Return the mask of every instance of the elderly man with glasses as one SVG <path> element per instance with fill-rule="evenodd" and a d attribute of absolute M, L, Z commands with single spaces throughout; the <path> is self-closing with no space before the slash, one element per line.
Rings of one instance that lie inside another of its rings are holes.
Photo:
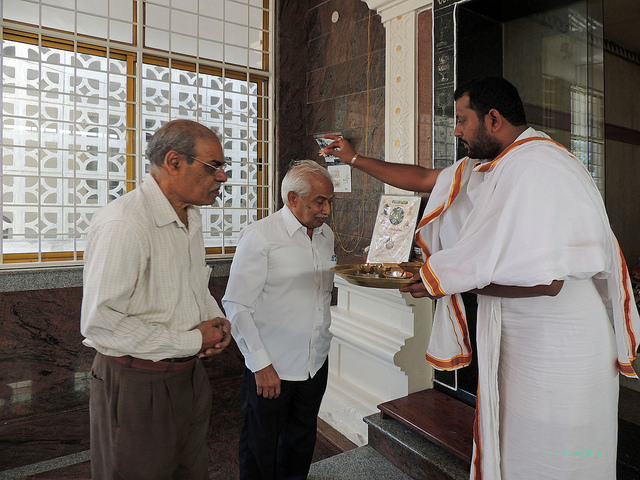
<path fill-rule="evenodd" d="M 227 178 L 221 142 L 209 128 L 190 120 L 175 120 L 164 125 L 150 139 L 146 155 L 150 162 L 150 174 L 140 187 L 111 202 L 94 215 L 85 248 L 84 288 L 81 322 L 84 344 L 95 349 L 90 399 L 92 479 L 156 480 L 161 478 L 208 479 L 206 434 L 211 410 L 212 393 L 207 374 L 200 360 L 222 351 L 230 342 L 230 325 L 207 287 L 211 269 L 206 265 L 201 216 L 197 206 L 213 204 Z"/>

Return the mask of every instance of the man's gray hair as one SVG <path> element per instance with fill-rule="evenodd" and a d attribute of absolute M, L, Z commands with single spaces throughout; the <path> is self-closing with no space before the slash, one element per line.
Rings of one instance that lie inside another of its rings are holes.
<path fill-rule="evenodd" d="M 285 205 L 288 205 L 288 193 L 292 191 L 304 198 L 310 194 L 312 190 L 312 185 L 314 178 L 323 177 L 327 179 L 333 184 L 332 178 L 327 169 L 316 162 L 312 160 L 299 160 L 291 163 L 290 167 L 283 180 L 281 186 L 281 197 Z"/>
<path fill-rule="evenodd" d="M 187 156 L 186 161 L 189 164 L 193 163 L 193 156 L 195 156 L 195 147 L 198 139 L 202 139 L 206 140 L 214 138 L 220 141 L 220 139 L 214 131 L 199 123 L 188 119 L 176 119 L 165 124 L 155 132 L 149 140 L 146 152 L 146 156 L 151 164 L 159 166 L 163 164 L 166 154 L 172 150 L 181 154 Z"/>

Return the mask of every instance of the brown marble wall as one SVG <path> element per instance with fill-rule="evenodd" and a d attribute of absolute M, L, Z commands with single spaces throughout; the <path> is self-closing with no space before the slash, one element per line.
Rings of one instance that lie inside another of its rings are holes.
<path fill-rule="evenodd" d="M 94 351 L 82 345 L 79 324 L 82 287 L 66 288 L 0 293 L 0 479 L 4 470 L 89 450 L 89 377 Z M 240 381 L 244 366 L 242 356 L 233 342 L 224 352 L 205 362 L 213 390 L 212 418 L 208 434 L 211 479 L 227 479 L 237 477 L 237 449 L 241 419 L 239 401 Z M 210 289 L 219 302 L 226 287 L 227 277 L 211 278 Z"/>
<path fill-rule="evenodd" d="M 317 155 L 318 149 L 313 135 L 340 131 L 361 154 L 384 159 L 385 32 L 380 17 L 363 2 L 355 0 L 340 0 L 316 1 L 280 0 L 278 4 L 277 18 L 280 25 L 277 40 L 277 92 L 278 114 L 277 150 L 279 181 L 291 160 L 306 158 L 324 161 Z M 338 193 L 334 202 L 331 224 L 337 238 L 336 251 L 339 263 L 347 263 L 361 257 L 364 249 L 369 244 L 383 184 L 357 170 L 352 170 L 352 192 Z M 334 12 L 338 13 L 338 22 L 331 22 Z"/>
<path fill-rule="evenodd" d="M 418 108 L 418 136 L 417 163 L 422 166 L 433 169 L 433 136 L 432 132 L 433 120 L 433 83 L 432 36 L 433 14 L 432 10 L 425 10 L 418 15 L 418 33 L 417 58 L 418 79 L 417 86 Z"/>
<path fill-rule="evenodd" d="M 79 330 L 80 307 L 82 288 L 73 288 L 0 293 L 0 418 L 3 422 L 38 415 L 44 415 L 78 406 L 88 399 L 88 378 L 93 355 L 91 350 L 82 346 Z"/>
<path fill-rule="evenodd" d="M 79 331 L 81 288 L 62 288 L 56 289 L 0 293 L 0 478 L 4 470 L 89 449 L 88 406 L 89 372 L 93 355 L 89 349 L 82 346 Z"/>

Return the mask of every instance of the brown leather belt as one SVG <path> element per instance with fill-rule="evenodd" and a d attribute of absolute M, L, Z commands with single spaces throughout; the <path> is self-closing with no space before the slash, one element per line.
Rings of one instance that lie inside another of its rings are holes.
<path fill-rule="evenodd" d="M 181 370 L 195 364 L 198 358 L 195 356 L 181 358 L 165 359 L 158 361 L 154 361 L 127 356 L 118 357 L 108 356 L 110 359 L 128 367 L 138 369 L 164 372 Z"/>

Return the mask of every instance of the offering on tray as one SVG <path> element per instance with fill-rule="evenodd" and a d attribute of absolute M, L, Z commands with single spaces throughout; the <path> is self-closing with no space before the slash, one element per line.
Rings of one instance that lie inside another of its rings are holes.
<path fill-rule="evenodd" d="M 419 274 L 414 277 L 419 271 L 422 264 L 419 262 L 405 262 L 401 263 L 372 263 L 356 264 L 338 265 L 332 268 L 335 273 L 350 283 L 361 286 L 377 288 L 390 288 L 397 289 L 414 282 L 419 279 Z"/>

